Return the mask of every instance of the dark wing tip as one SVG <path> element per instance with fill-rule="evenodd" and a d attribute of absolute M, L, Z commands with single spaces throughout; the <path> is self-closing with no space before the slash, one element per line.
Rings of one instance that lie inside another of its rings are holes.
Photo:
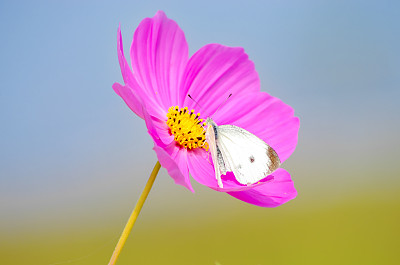
<path fill-rule="evenodd" d="M 268 166 L 270 171 L 274 171 L 279 168 L 281 163 L 279 157 L 276 152 L 272 147 L 268 146 L 267 151 L 267 155 L 271 161 L 271 165 Z"/>

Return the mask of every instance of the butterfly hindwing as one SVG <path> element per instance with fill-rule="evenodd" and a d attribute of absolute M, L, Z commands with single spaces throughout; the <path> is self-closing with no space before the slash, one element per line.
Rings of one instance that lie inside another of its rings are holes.
<path fill-rule="evenodd" d="M 216 148 L 221 154 L 223 161 L 224 170 L 220 170 L 220 173 L 226 173 L 226 171 L 232 171 L 234 174 L 238 182 L 242 184 L 253 184 L 269 175 L 280 166 L 280 160 L 274 149 L 267 144 L 262 140 L 253 134 L 239 127 L 232 125 L 221 125 L 216 128 L 215 140 Z M 219 161 L 217 167 L 221 168 Z"/>

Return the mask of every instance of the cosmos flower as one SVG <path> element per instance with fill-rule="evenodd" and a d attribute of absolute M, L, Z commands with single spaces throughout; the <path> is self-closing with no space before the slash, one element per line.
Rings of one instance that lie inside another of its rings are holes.
<path fill-rule="evenodd" d="M 113 89 L 125 102 L 132 111 L 145 120 L 148 131 L 154 142 L 154 149 L 160 162 L 177 184 L 181 185 L 193 191 L 189 174 L 198 182 L 220 192 L 224 192 L 245 202 L 264 207 L 276 207 L 296 197 L 297 193 L 295 189 L 289 173 L 281 167 L 259 182 L 251 185 L 243 185 L 237 182 L 232 172 L 222 176 L 223 188 L 219 187 L 215 176 L 213 164 L 208 151 L 208 144 L 205 140 L 204 120 L 211 115 L 217 125 L 231 124 L 241 127 L 262 139 L 276 151 L 282 163 L 290 156 L 296 147 L 299 127 L 299 119 L 295 117 L 293 109 L 278 99 L 260 91 L 260 81 L 254 65 L 242 48 L 225 46 L 218 44 L 207 44 L 189 58 L 188 47 L 184 34 L 176 22 L 167 18 L 163 11 L 158 11 L 154 17 L 144 19 L 135 31 L 130 52 L 131 68 L 124 55 L 120 27 L 118 31 L 118 57 L 124 82 L 124 85 L 115 82 Z M 197 102 L 188 97 L 189 93 Z M 224 103 L 229 94 L 233 95 Z"/>

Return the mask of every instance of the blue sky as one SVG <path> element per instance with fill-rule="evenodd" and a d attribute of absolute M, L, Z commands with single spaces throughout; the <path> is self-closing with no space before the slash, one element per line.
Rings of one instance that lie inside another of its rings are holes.
<path fill-rule="evenodd" d="M 122 82 L 116 51 L 116 34 L 119 23 L 122 29 L 125 51 L 129 49 L 134 30 L 143 18 L 152 16 L 160 9 L 177 22 L 184 31 L 192 54 L 208 42 L 243 47 L 255 64 L 260 77 L 263 90 L 293 106 L 301 121 L 299 144 L 297 150 L 284 166 L 291 171 L 296 184 L 303 190 L 311 192 L 315 189 L 330 192 L 341 192 L 339 182 L 344 181 L 346 189 L 357 189 L 360 182 L 373 185 L 383 178 L 389 187 L 396 178 L 399 153 L 399 110 L 397 102 L 400 95 L 400 5 L 398 1 L 246 1 L 201 1 L 181 3 L 177 1 L 53 1 L 1 1 L 0 6 L 0 61 L 1 84 L 0 97 L 0 199 L 5 210 L 17 215 L 29 210 L 48 209 L 61 204 L 73 208 L 77 202 L 90 205 L 98 201 L 105 202 L 104 194 L 112 194 L 115 201 L 139 192 L 156 159 L 143 122 L 133 114 L 111 88 L 113 82 Z M 159 180 L 165 192 L 184 189 L 176 186 L 166 177 Z"/>

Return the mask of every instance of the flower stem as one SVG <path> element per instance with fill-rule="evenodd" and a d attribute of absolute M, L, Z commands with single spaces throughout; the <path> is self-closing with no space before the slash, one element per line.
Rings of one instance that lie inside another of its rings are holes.
<path fill-rule="evenodd" d="M 130 217 L 121 235 L 110 260 L 109 265 L 113 265 L 115 264 L 126 241 L 129 235 L 145 201 L 151 189 L 159 170 L 161 166 L 158 160 L 155 165 L 147 183 L 134 209 L 132 212 Z"/>

